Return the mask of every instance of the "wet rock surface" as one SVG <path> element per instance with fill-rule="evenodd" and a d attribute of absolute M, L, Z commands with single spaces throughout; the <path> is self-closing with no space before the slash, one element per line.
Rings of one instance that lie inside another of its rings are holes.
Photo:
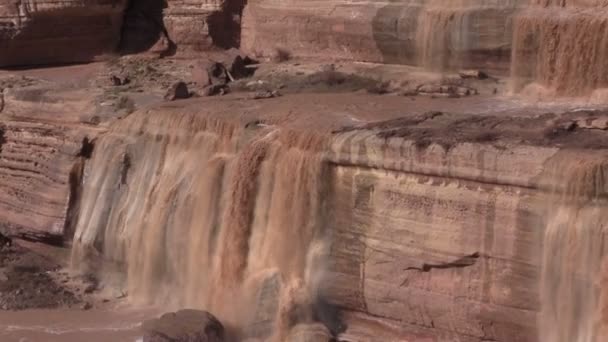
<path fill-rule="evenodd" d="M 224 326 L 212 314 L 204 311 L 196 310 L 181 310 L 174 313 L 168 313 L 161 316 L 160 318 L 146 321 L 142 324 L 142 330 L 144 334 L 143 342 L 224 342 Z"/>

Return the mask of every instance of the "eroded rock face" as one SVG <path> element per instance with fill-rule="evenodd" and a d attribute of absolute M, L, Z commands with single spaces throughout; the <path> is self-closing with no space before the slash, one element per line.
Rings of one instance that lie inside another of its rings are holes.
<path fill-rule="evenodd" d="M 538 316 L 542 312 L 541 277 L 558 275 L 559 293 L 568 292 L 568 274 L 544 267 L 545 227 L 577 227 L 560 221 L 552 223 L 546 203 L 557 203 L 556 194 L 582 190 L 595 194 L 592 202 L 577 202 L 579 194 L 565 197 L 556 217 L 569 216 L 567 222 L 585 222 L 575 209 L 580 205 L 584 213 L 605 210 L 606 139 L 604 130 L 569 127 L 568 123 L 605 118 L 605 113 L 580 112 L 532 117 L 454 115 L 437 112 L 327 131 L 292 130 L 285 126 L 247 125 L 265 119 L 283 99 L 290 105 L 279 110 L 296 112 L 295 97 L 257 101 L 255 110 L 241 116 L 235 108 L 252 106 L 249 102 L 237 104 L 225 99 L 215 115 L 209 98 L 185 108 L 165 107 L 133 114 L 100 140 L 98 152 L 91 161 L 94 172 L 85 187 L 82 215 L 76 233 L 76 253 L 99 247 L 108 259 L 124 261 L 128 266 L 128 285 L 134 294 L 150 300 L 213 308 L 222 321 L 241 329 L 250 338 L 281 340 L 319 338 L 359 341 L 538 341 Z M 598 271 L 595 263 L 576 276 L 577 281 L 590 288 Z M 333 98 L 320 107 L 318 117 L 335 115 Z M 583 311 L 595 317 L 595 302 Z M 579 164 L 581 172 L 559 172 Z M 101 236 L 108 237 L 101 248 L 94 243 Z M 599 222 L 606 222 L 603 215 L 588 216 Z M 563 145 L 586 149 L 569 151 Z M 327 329 L 308 329 L 322 323 Z M 560 316 L 554 324 L 565 325 Z"/>
<path fill-rule="evenodd" d="M 497 1 L 475 0 L 453 1 L 425 0 L 367 1 L 353 3 L 349 1 L 293 1 L 251 0 L 246 7 L 242 26 L 243 48 L 249 52 L 264 56 L 273 56 L 279 50 L 298 56 L 414 65 L 437 71 L 465 68 L 481 68 L 500 74 L 514 76 L 513 90 L 520 91 L 531 83 L 538 83 L 549 95 L 588 95 L 596 89 L 607 87 L 605 55 L 608 36 L 606 25 L 608 18 L 605 1 L 565 1 L 519 0 Z"/>
<path fill-rule="evenodd" d="M 166 55 L 171 55 L 177 53 L 188 55 L 218 47 L 228 48 L 238 46 L 240 39 L 240 17 L 244 4 L 243 0 L 202 0 L 190 1 L 176 0 L 162 1 L 134 0 L 127 11 L 125 25 L 123 32 L 124 37 L 121 49 L 126 52 L 140 52 L 148 50 L 159 51 Z"/>
<path fill-rule="evenodd" d="M 479 67 L 508 71 L 511 39 L 511 17 L 523 0 L 514 0 L 495 2 L 478 0 L 448 2 L 431 0 L 371 1 L 354 3 L 345 1 L 291 1 L 287 3 L 264 0 L 255 0 L 248 3 L 245 12 L 243 26 L 243 47 L 252 52 L 268 55 L 276 48 L 284 49 L 296 55 L 319 58 L 326 57 L 376 62 L 418 65 L 438 70 L 449 68 Z"/>
<path fill-rule="evenodd" d="M 13 91 L 7 95 L 8 102 L 0 123 L 3 134 L 0 152 L 0 198 L 0 228 L 3 232 L 29 238 L 61 243 L 66 226 L 68 224 L 70 196 L 76 196 L 75 190 L 80 186 L 83 164 L 80 160 L 84 140 L 96 134 L 96 129 L 81 122 L 79 115 L 68 116 L 63 110 L 73 110 L 86 112 L 86 106 L 92 106 L 90 102 L 77 98 L 87 96 L 84 92 L 66 93 L 69 98 L 61 99 L 49 97 L 43 89 Z"/>
<path fill-rule="evenodd" d="M 118 46 L 126 0 L 88 0 L 84 1 L 70 0 L 66 1 L 50 0 L 35 0 L 23 1 L 1 0 L 0 8 L 0 66 L 17 65 L 48 64 L 91 61 L 96 56 L 114 51 Z"/>

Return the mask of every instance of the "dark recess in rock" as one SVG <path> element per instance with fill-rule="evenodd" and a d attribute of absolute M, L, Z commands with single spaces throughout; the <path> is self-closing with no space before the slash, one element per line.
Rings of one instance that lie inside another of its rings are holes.
<path fill-rule="evenodd" d="M 94 150 L 94 141 L 88 139 L 90 138 L 86 137 L 84 138 L 83 139 L 81 149 L 77 156 L 82 157 L 86 159 L 90 159 Z"/>
<path fill-rule="evenodd" d="M 162 38 L 167 40 L 166 50 L 163 56 L 175 54 L 176 46 L 169 36 L 163 21 L 163 11 L 167 6 L 166 0 L 130 0 L 125 15 L 124 24 L 122 30 L 119 51 L 124 54 L 132 54 L 147 51 L 151 48 Z"/>

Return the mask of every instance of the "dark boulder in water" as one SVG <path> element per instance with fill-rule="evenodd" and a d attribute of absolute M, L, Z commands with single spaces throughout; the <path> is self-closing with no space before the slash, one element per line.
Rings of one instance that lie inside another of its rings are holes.
<path fill-rule="evenodd" d="M 195 310 L 181 310 L 174 313 L 167 313 L 156 319 L 145 321 L 141 327 L 144 333 L 143 342 L 220 342 L 224 341 L 224 327 L 215 316 L 205 311 Z"/>

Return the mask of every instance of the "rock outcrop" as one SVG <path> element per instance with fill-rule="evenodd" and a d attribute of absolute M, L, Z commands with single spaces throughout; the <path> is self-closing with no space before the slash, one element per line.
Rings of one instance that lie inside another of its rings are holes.
<path fill-rule="evenodd" d="M 93 172 L 86 183 L 74 244 L 75 260 L 82 260 L 91 249 L 103 252 L 108 259 L 127 263 L 127 286 L 142 299 L 211 308 L 222 321 L 241 328 L 246 337 L 281 340 L 317 334 L 345 340 L 514 341 L 537 341 L 537 317 L 542 310 L 541 278 L 556 275 L 544 266 L 543 253 L 552 244 L 545 241 L 545 228 L 552 226 L 549 204 L 565 192 L 590 191 L 597 195 L 592 202 L 578 202 L 577 196 L 565 198 L 562 214 L 579 223 L 585 220 L 567 207 L 576 203 L 591 211 L 606 207 L 604 178 L 608 144 L 605 131 L 571 126 L 579 120 L 594 121 L 607 116 L 599 111 L 523 117 L 453 115 L 434 112 L 362 125 L 341 127 L 335 98 L 328 98 L 315 115 L 326 120 L 324 125 L 302 119 L 276 126 L 253 125 L 249 122 L 267 122 L 277 112 L 301 113 L 297 97 L 256 101 L 255 110 L 239 111 L 252 105 L 221 100 L 222 105 L 212 110 L 211 99 L 182 108 L 166 107 L 131 115 L 102 138 L 91 162 Z M 594 263 L 575 277 L 589 287 L 598 269 Z M 321 322 L 328 330 L 298 330 Z M 559 284 L 569 285 L 568 273 L 559 273 Z M 580 171 L 559 173 L 569 165 L 580 165 Z M 595 304 L 585 307 L 586 315 L 596 315 Z M 566 324 L 562 315 L 555 324 Z M 599 295 L 598 288 L 584 288 Z"/>
<path fill-rule="evenodd" d="M 605 58 L 608 35 L 605 28 L 608 15 L 604 1 L 551 1 L 529 0 L 490 1 L 478 0 L 456 1 L 420 0 L 376 1 L 351 2 L 347 1 L 292 1 L 285 3 L 267 0 L 252 0 L 246 7 L 242 26 L 243 48 L 249 52 L 264 56 L 273 56 L 278 49 L 296 56 L 414 65 L 437 71 L 465 68 L 483 68 L 497 74 L 512 75 L 514 79 L 513 90 L 520 91 L 530 83 L 538 83 L 553 95 L 589 95 L 593 90 L 607 87 Z"/>
<path fill-rule="evenodd" d="M 320 58 L 331 58 L 386 63 L 417 65 L 436 70 L 460 68 L 483 68 L 505 72 L 509 69 L 512 23 L 512 17 L 523 0 L 513 0 L 496 2 L 476 1 L 377 1 L 352 2 L 346 1 L 291 1 L 286 3 L 264 0 L 249 1 L 245 11 L 243 25 L 243 47 L 249 52 L 256 52 L 262 55 L 271 55 L 275 49 L 283 49 L 297 56 Z"/>
<path fill-rule="evenodd" d="M 34 0 L 24 1 L 2 0 L 0 4 L 0 66 L 19 65 L 51 64 L 90 61 L 97 56 L 112 52 L 118 47 L 126 0 L 88 0 L 84 1 L 72 0 Z"/>
<path fill-rule="evenodd" d="M 84 92 L 65 92 L 62 98 L 47 97 L 45 89 L 29 89 L 11 91 L 7 96 L 7 106 L 0 121 L 2 136 L 0 154 L 0 230 L 11 235 L 53 242 L 61 243 L 66 226 L 70 224 L 69 215 L 70 198 L 76 197 L 81 181 L 85 145 L 97 132 L 96 128 L 81 121 L 83 115 L 89 111 L 93 104 L 85 99 L 89 96 Z"/>
<path fill-rule="evenodd" d="M 146 321 L 142 324 L 142 329 L 144 333 L 143 342 L 224 342 L 224 328 L 220 322 L 211 314 L 205 311 L 191 310 L 182 310 L 174 313 L 168 313 L 163 315 L 157 319 Z"/>
<path fill-rule="evenodd" d="M 190 1 L 176 0 L 162 1 L 134 0 L 127 11 L 123 32 L 123 38 L 121 49 L 125 52 L 141 52 L 150 49 L 160 51 L 165 55 L 171 55 L 177 53 L 181 55 L 191 55 L 217 47 L 225 48 L 238 47 L 240 39 L 240 16 L 244 6 L 244 0 L 204 0 Z"/>

